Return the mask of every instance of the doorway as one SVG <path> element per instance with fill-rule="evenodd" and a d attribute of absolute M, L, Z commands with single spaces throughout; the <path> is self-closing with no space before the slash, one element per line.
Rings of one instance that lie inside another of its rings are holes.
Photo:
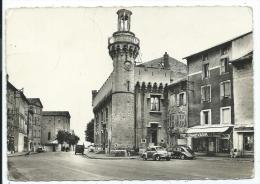
<path fill-rule="evenodd" d="M 150 143 L 151 143 L 156 146 L 158 144 L 157 139 L 158 137 L 157 133 L 158 135 L 158 124 L 151 124 L 150 133 Z"/>

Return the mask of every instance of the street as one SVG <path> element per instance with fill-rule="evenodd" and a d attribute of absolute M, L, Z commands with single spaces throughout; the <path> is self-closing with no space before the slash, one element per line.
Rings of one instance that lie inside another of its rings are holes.
<path fill-rule="evenodd" d="M 90 159 L 82 155 L 74 155 L 74 152 L 47 152 L 28 156 L 8 157 L 9 175 L 9 180 L 22 181 L 53 181 L 58 180 L 62 181 L 75 180 L 146 180 L 173 180 L 186 179 L 184 180 L 193 179 L 227 179 L 250 178 L 252 177 L 254 163 L 250 161 L 222 160 L 204 160 L 199 158 L 195 160 L 179 160 L 175 159 L 170 161 L 145 161 L 137 159 L 133 160 L 110 160 Z"/>

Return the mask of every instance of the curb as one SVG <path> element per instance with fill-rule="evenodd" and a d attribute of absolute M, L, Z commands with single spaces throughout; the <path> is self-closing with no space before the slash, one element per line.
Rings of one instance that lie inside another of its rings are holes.
<path fill-rule="evenodd" d="M 233 161 L 248 162 L 254 162 L 254 159 L 243 159 L 239 158 L 241 159 L 237 158 L 238 159 L 234 158 L 236 159 L 228 158 L 212 158 L 208 157 L 210 158 L 202 157 L 196 157 L 196 159 L 201 160 L 217 161 L 221 161 L 222 159 L 222 161 L 226 160 Z"/>
<path fill-rule="evenodd" d="M 251 159 L 238 159 L 222 158 L 210 158 L 200 157 L 196 157 L 197 160 L 201 160 L 216 161 L 221 161 L 226 160 L 233 161 L 248 162 L 254 162 L 254 159 L 250 160 Z M 139 157 L 96 157 L 90 156 L 86 154 L 83 156 L 85 156 L 90 159 L 94 159 L 109 160 L 132 160 L 139 159 Z"/>
<path fill-rule="evenodd" d="M 140 158 L 138 157 L 93 157 L 86 154 L 83 156 L 85 156 L 90 159 L 95 159 L 110 160 L 132 160 Z"/>
<path fill-rule="evenodd" d="M 7 155 L 7 157 L 12 157 L 25 156 L 28 154 L 28 156 L 34 154 L 39 154 L 36 152 L 30 152 L 30 153 L 29 155 L 27 151 L 26 153 L 23 153 L 14 155 L 10 154 L 12 155 Z"/>

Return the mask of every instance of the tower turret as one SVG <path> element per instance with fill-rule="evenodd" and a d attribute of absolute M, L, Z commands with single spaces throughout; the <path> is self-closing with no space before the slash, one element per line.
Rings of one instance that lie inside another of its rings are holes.
<path fill-rule="evenodd" d="M 108 47 L 109 53 L 113 61 L 113 68 L 112 97 L 112 121 L 111 126 L 112 130 L 111 135 L 111 145 L 112 149 L 114 146 L 123 148 L 130 147 L 134 146 L 134 86 L 134 68 L 135 60 L 138 55 L 139 51 L 139 39 L 135 37 L 134 33 L 130 32 L 130 25 L 132 12 L 125 9 L 121 9 L 117 12 L 118 16 L 118 29 L 108 40 Z"/>

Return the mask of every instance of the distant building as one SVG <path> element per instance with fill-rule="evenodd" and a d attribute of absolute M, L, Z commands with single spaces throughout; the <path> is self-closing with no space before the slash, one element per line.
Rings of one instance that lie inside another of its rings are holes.
<path fill-rule="evenodd" d="M 169 84 L 181 78 L 185 77 L 187 73 L 185 64 L 171 57 L 166 53 L 160 58 L 137 65 L 136 60 L 139 53 L 139 39 L 130 30 L 131 12 L 124 9 L 117 11 L 118 17 L 118 29 L 109 40 L 108 47 L 110 55 L 113 61 L 114 70 L 100 89 L 92 91 L 92 101 L 94 116 L 94 141 L 95 145 L 108 152 L 112 149 L 124 149 L 128 148 L 135 149 L 141 149 L 153 145 L 165 144 L 167 141 L 167 108 L 168 102 L 166 88 Z"/>
<path fill-rule="evenodd" d="M 55 141 L 57 134 L 59 130 L 64 130 L 69 132 L 70 130 L 70 113 L 67 111 L 42 111 L 42 119 L 41 138 L 41 144 L 44 145 L 51 143 L 49 142 Z"/>
<path fill-rule="evenodd" d="M 168 129 L 167 133 L 168 137 L 168 146 L 182 145 L 186 145 L 187 144 L 186 133 L 188 126 L 188 114 L 187 87 L 187 77 L 184 77 L 168 85 L 167 90 L 167 96 L 168 102 L 167 111 L 167 121 Z"/>
<path fill-rule="evenodd" d="M 233 128 L 236 123 L 235 119 L 234 104 L 235 103 L 239 102 L 239 100 L 234 98 L 234 93 L 238 94 L 233 89 L 233 67 L 230 62 L 234 56 L 235 49 L 240 50 L 243 45 L 236 45 L 236 49 L 234 43 L 235 41 L 245 37 L 250 37 L 251 33 L 247 33 L 238 37 L 186 57 L 188 68 L 188 90 L 189 88 L 188 97 L 188 122 L 189 130 L 187 131 L 188 137 L 188 144 L 199 154 L 229 155 L 232 147 L 233 147 Z M 246 46 L 250 43 L 246 43 L 244 45 Z"/>
<path fill-rule="evenodd" d="M 253 68 L 253 38 L 252 34 L 248 34 L 232 41 L 232 58 L 231 62 L 233 66 L 233 80 L 234 102 L 234 106 L 235 120 L 233 136 L 233 148 L 237 150 L 239 155 L 244 156 L 254 156 L 254 96 L 253 89 L 254 91 Z"/>
<path fill-rule="evenodd" d="M 43 106 L 39 98 L 28 98 L 29 103 L 30 105 L 30 109 L 32 112 L 32 116 L 30 117 L 29 132 L 30 146 L 30 150 L 34 150 L 34 151 L 39 147 L 41 146 L 41 134 L 42 110 Z"/>

